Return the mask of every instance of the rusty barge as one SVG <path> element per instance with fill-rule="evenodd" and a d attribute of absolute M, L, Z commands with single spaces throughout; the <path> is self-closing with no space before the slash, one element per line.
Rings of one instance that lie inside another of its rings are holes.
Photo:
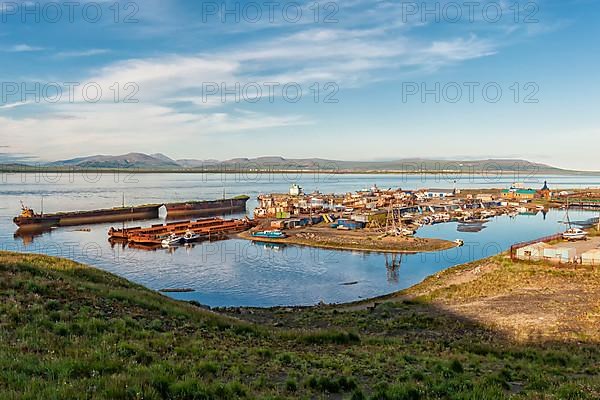
<path fill-rule="evenodd" d="M 159 217 L 159 209 L 162 205 L 144 205 L 146 206 L 125 207 L 88 211 L 62 212 L 51 214 L 36 214 L 33 209 L 23 206 L 21 214 L 12 220 L 21 230 L 28 229 L 45 229 L 54 227 L 83 225 L 90 224 L 110 222 L 117 222 L 150 219 L 154 219 Z"/>
<path fill-rule="evenodd" d="M 138 227 L 119 229 L 111 228 L 108 232 L 109 240 L 137 245 L 142 245 L 149 246 L 160 245 L 165 238 L 172 234 L 178 235 L 182 235 L 188 232 L 200 235 L 200 238 L 206 240 L 220 238 L 228 234 L 243 232 L 255 226 L 254 222 L 247 218 L 239 219 L 225 220 L 221 218 L 211 218 L 193 221 L 185 221 L 154 225 L 146 228 Z"/>
<path fill-rule="evenodd" d="M 32 209 L 23 205 L 21 214 L 12 220 L 22 230 L 37 230 L 65 226 L 70 226 L 103 223 L 155 219 L 159 218 L 160 208 L 165 207 L 167 211 L 167 216 L 171 218 L 178 218 L 186 216 L 216 216 L 239 212 L 245 212 L 249 196 L 239 196 L 234 198 L 226 199 L 172 203 L 152 204 L 128 207 L 120 207 L 88 211 L 61 212 L 51 214 L 37 213 Z"/>
<path fill-rule="evenodd" d="M 186 202 L 165 204 L 167 211 L 167 216 L 171 218 L 185 216 L 211 216 L 229 214 L 237 212 L 246 212 L 246 204 L 249 199 L 249 196 L 238 196 L 233 198 L 208 201 L 192 201 Z"/>

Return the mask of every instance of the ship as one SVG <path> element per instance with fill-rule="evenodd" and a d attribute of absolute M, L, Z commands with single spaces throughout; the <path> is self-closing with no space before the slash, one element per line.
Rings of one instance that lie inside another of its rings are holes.
<path fill-rule="evenodd" d="M 165 204 L 168 218 L 175 218 L 183 216 L 214 216 L 230 214 L 246 211 L 246 204 L 249 199 L 248 196 L 243 195 L 232 198 L 206 201 L 193 201 L 177 203 L 171 203 Z"/>
<path fill-rule="evenodd" d="M 114 222 L 122 222 L 140 220 L 158 219 L 161 207 L 166 207 L 168 218 L 177 218 L 185 216 L 216 216 L 246 211 L 246 204 L 249 199 L 249 196 L 238 196 L 234 198 L 203 201 L 192 201 L 180 203 L 173 203 L 153 204 L 129 207 L 120 207 L 88 211 L 61 212 L 52 214 L 38 213 L 21 203 L 22 209 L 21 214 L 13 219 L 14 223 L 22 229 L 33 230 L 45 229 L 59 227 Z"/>
<path fill-rule="evenodd" d="M 81 225 L 111 222 L 119 222 L 136 220 L 155 219 L 159 217 L 159 210 L 162 205 L 148 205 L 129 207 L 121 207 L 88 211 L 61 212 L 52 214 L 37 213 L 32 209 L 22 204 L 22 209 L 21 214 L 12 220 L 21 230 L 26 229 L 46 229 L 56 227 Z"/>

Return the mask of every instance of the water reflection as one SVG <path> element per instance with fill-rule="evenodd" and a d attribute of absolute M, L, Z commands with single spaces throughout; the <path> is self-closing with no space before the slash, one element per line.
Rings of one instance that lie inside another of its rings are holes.
<path fill-rule="evenodd" d="M 393 283 L 399 283 L 399 275 L 400 269 L 402 262 L 402 258 L 403 254 L 385 254 L 385 264 L 387 271 L 387 278 L 388 282 Z"/>
<path fill-rule="evenodd" d="M 105 208 L 121 204 L 123 191 L 129 204 L 157 203 L 167 201 L 221 198 L 224 186 L 228 195 L 249 194 L 253 199 L 247 204 L 250 211 L 256 204 L 255 198 L 259 193 L 285 191 L 289 188 L 290 180 L 274 180 L 267 182 L 232 182 L 212 176 L 149 174 L 137 176 L 135 184 L 114 181 L 111 176 L 93 184 L 78 181 L 48 184 L 29 183 L 3 184 L 0 203 L 7 208 L 0 209 L 0 245 L 2 249 L 59 256 L 90 264 L 156 290 L 167 288 L 189 288 L 195 291 L 188 293 L 169 293 L 173 298 L 196 301 L 211 306 L 243 306 L 310 305 L 320 302 L 345 302 L 387 294 L 413 285 L 441 270 L 506 250 L 511 244 L 553 234 L 563 230 L 564 211 L 550 210 L 547 214 L 503 216 L 473 225 L 450 223 L 422 227 L 416 236 L 465 241 L 463 247 L 434 253 L 399 255 L 328 250 L 294 246 L 268 245 L 235 239 L 218 242 L 208 242 L 166 250 L 159 246 L 148 251 L 121 243 L 108 241 L 107 233 L 112 224 L 90 225 L 90 233 L 62 227 L 44 232 L 16 232 L 12 219 L 19 209 L 19 199 L 34 205 L 44 194 L 46 211 Z M 353 176 L 333 176 L 334 181 L 323 182 L 304 176 L 292 179 L 307 189 L 341 193 L 377 183 L 382 187 L 447 187 L 443 182 L 424 181 L 418 177 L 381 176 L 377 175 Z M 562 177 L 552 186 L 575 187 L 580 180 L 587 186 L 592 184 L 589 177 L 582 178 Z M 487 181 L 469 182 L 470 187 L 503 187 L 512 184 L 514 176 L 492 185 Z M 571 219 L 588 224 L 598 213 L 572 211 Z M 166 222 L 157 220 L 140 223 L 144 226 Z"/>

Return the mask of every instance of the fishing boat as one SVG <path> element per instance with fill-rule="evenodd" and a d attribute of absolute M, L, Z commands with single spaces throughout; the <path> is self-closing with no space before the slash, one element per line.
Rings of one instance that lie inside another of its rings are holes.
<path fill-rule="evenodd" d="M 264 231 L 260 231 L 254 232 L 252 233 L 252 237 L 259 238 L 276 239 L 280 239 L 288 237 L 285 233 L 279 230 L 266 230 Z"/>
<path fill-rule="evenodd" d="M 163 239 L 161 243 L 164 247 L 168 247 L 180 244 L 182 242 L 183 238 L 173 233 L 172 234 L 167 237 L 168 238 Z"/>

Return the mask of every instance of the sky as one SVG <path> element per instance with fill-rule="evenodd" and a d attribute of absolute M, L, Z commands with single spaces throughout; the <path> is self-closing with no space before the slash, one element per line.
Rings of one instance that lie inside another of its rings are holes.
<path fill-rule="evenodd" d="M 389 160 L 417 157 L 453 159 L 520 158 L 567 168 L 600 170 L 599 60 L 600 4 L 595 0 L 485 1 L 385 1 L 363 0 L 326 1 L 213 1 L 175 0 L 50 2 L 45 1 L 0 1 L 0 160 L 54 160 L 98 154 L 163 153 L 173 158 L 223 159 L 279 155 L 290 158 L 316 157 L 345 160 Z"/>

